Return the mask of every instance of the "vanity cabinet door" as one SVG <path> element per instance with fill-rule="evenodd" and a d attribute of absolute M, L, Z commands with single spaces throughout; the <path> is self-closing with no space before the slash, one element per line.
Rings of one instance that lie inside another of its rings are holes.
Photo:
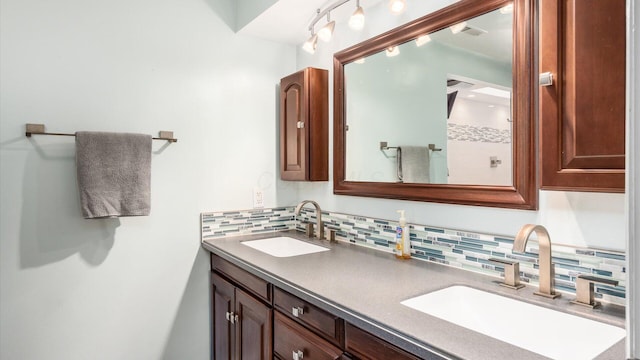
<path fill-rule="evenodd" d="M 624 192 L 625 144 L 625 48 L 626 44 L 625 21 L 625 0 L 541 0 L 540 20 L 540 71 L 553 73 L 553 85 L 540 87 L 539 97 L 540 103 L 540 181 L 542 189 L 612 192 Z"/>
<path fill-rule="evenodd" d="M 282 180 L 315 181 L 328 181 L 328 71 L 323 69 L 307 68 L 281 79 L 280 88 L 280 172 Z"/>
<path fill-rule="evenodd" d="M 236 346 L 238 359 L 257 359 L 264 360 L 271 359 L 272 355 L 272 310 L 240 289 L 236 289 L 236 296 L 235 309 L 238 316 L 238 320 L 235 325 L 236 331 Z"/>
<path fill-rule="evenodd" d="M 232 353 L 235 349 L 233 348 L 232 339 L 234 336 L 232 325 L 227 319 L 227 314 L 233 312 L 234 306 L 234 301 L 235 287 L 230 283 L 224 280 L 213 272 L 211 276 L 212 288 L 212 298 L 213 346 L 213 359 L 218 360 L 230 360 L 234 358 Z"/>
<path fill-rule="evenodd" d="M 272 353 L 272 309 L 262 302 L 216 273 L 211 273 L 212 293 L 213 339 L 213 360 L 256 359 L 271 359 Z"/>

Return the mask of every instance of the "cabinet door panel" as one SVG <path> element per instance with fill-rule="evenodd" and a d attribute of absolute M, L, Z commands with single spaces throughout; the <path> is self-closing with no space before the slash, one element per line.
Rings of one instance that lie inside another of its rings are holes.
<path fill-rule="evenodd" d="M 238 316 L 238 320 L 235 325 L 236 329 L 236 348 L 240 359 L 259 359 L 264 360 L 271 359 L 272 353 L 272 310 L 261 302 L 239 289 L 236 289 L 236 299 L 235 308 Z"/>
<path fill-rule="evenodd" d="M 625 148 L 624 138 L 625 122 L 625 0 L 571 0 L 565 2 L 562 11 L 565 23 L 563 48 L 566 91 L 564 95 L 565 113 L 563 157 L 563 166 L 567 168 L 592 169 L 623 169 Z"/>
<path fill-rule="evenodd" d="M 304 72 L 299 72 L 286 77 L 281 83 L 285 87 L 281 89 L 281 110 L 283 114 L 281 118 L 281 148 L 282 173 L 283 179 L 290 180 L 305 180 L 307 176 L 306 173 L 306 165 L 307 161 L 306 156 L 307 138 L 306 134 L 308 129 L 307 118 L 307 111 L 304 85 L 305 81 Z"/>
<path fill-rule="evenodd" d="M 233 312 L 234 300 L 234 286 L 213 272 L 211 275 L 212 282 L 213 330 L 213 356 L 214 360 L 230 360 L 234 357 L 232 353 L 234 350 L 231 344 L 233 334 L 232 333 L 233 329 L 230 322 L 226 319 L 226 314 Z"/>
<path fill-rule="evenodd" d="M 312 68 L 306 68 L 298 72 L 282 78 L 280 84 L 280 172 L 282 180 L 313 181 L 328 181 L 328 70 Z"/>
<path fill-rule="evenodd" d="M 540 19 L 540 71 L 554 73 L 554 85 L 540 88 L 540 181 L 542 189 L 620 192 L 624 191 L 625 146 L 625 42 L 625 0 L 542 0 Z"/>

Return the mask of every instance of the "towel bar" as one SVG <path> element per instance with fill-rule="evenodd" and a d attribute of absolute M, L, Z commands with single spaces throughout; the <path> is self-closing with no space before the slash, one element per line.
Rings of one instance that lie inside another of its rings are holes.
<path fill-rule="evenodd" d="M 384 151 L 385 150 L 396 149 L 399 147 L 392 147 L 387 145 L 389 144 L 385 141 L 386 142 L 380 142 L 380 150 Z M 434 151 L 440 151 L 443 149 L 439 148 L 436 148 L 435 144 L 428 144 L 428 146 L 429 150 Z"/>
<path fill-rule="evenodd" d="M 71 136 L 75 137 L 75 134 L 63 133 L 53 133 L 45 132 L 45 128 L 44 124 L 26 124 L 26 137 L 30 137 L 33 135 L 44 135 L 67 136 Z M 174 143 L 179 140 L 173 137 L 173 132 L 169 131 L 160 131 L 158 137 L 153 137 L 152 140 L 162 140 Z"/>

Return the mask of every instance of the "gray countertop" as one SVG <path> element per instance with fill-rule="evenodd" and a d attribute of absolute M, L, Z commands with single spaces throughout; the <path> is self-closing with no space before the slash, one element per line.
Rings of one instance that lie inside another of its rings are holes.
<path fill-rule="evenodd" d="M 423 358 L 429 358 L 434 353 L 450 358 L 486 360 L 507 359 L 547 359 L 542 356 L 401 305 L 403 300 L 454 285 L 465 285 L 561 311 L 587 317 L 624 328 L 624 307 L 606 304 L 602 308 L 594 310 L 569 304 L 573 297 L 569 294 L 554 300 L 532 295 L 537 286 L 528 286 L 518 291 L 498 286 L 499 279 L 472 272 L 420 260 L 398 260 L 392 254 L 343 242 L 334 243 L 309 239 L 299 232 L 288 231 L 257 235 L 230 237 L 203 241 L 203 247 L 261 278 L 315 305 L 343 318 L 347 321 Z M 241 241 L 265 238 L 284 235 L 305 240 L 332 249 L 327 251 L 300 256 L 277 258 L 243 245 Z M 600 355 L 597 359 L 625 359 L 624 339 Z"/>

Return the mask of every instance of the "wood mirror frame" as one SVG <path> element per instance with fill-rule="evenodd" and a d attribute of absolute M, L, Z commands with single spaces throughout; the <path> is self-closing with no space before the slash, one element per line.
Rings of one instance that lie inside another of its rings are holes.
<path fill-rule="evenodd" d="M 334 55 L 334 194 L 468 205 L 537 210 L 537 189 L 535 179 L 535 135 L 534 112 L 535 96 L 534 87 L 537 82 L 536 64 L 534 51 L 536 10 L 534 0 L 462 0 L 454 4 L 339 52 Z M 400 44 L 416 38 L 421 35 L 434 32 L 460 22 L 500 8 L 513 2 L 514 6 L 513 15 L 513 108 L 512 153 L 513 163 L 512 176 L 513 186 L 390 183 L 350 181 L 345 180 L 346 168 L 346 143 L 344 77 L 344 66 L 365 56 L 379 52 L 390 46 Z"/>

